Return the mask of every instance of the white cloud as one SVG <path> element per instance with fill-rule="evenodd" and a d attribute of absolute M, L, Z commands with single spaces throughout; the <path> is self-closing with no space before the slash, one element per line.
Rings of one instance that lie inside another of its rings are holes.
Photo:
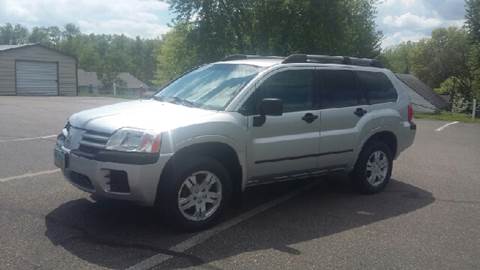
<path fill-rule="evenodd" d="M 169 30 L 167 24 L 171 19 L 167 3 L 156 0 L 33 0 L 0 0 L 0 25 L 8 22 L 21 24 L 31 28 L 35 26 L 62 26 L 70 22 L 79 26 L 82 32 L 91 33 L 122 34 L 133 37 L 138 36 L 149 38 L 157 37 Z"/>
<path fill-rule="evenodd" d="M 418 41 L 424 38 L 426 38 L 429 36 L 424 34 L 410 31 L 406 30 L 408 31 L 404 31 L 396 32 L 385 37 L 382 41 L 382 47 L 385 48 L 391 47 L 400 43 L 410 41 L 414 41 L 412 42 Z"/>
<path fill-rule="evenodd" d="M 430 36 L 432 30 L 436 28 L 454 26 L 461 27 L 464 23 L 464 0 L 384 0 L 379 3 L 378 8 L 377 24 L 379 29 L 383 31 L 385 37 L 382 43 L 382 47 L 385 48 L 408 40 L 415 41 Z"/>
<path fill-rule="evenodd" d="M 400 4 L 409 7 L 415 4 L 416 2 L 416 0 L 384 0 L 380 2 L 380 5 L 387 6 L 399 5 Z"/>
<path fill-rule="evenodd" d="M 388 15 L 383 18 L 383 23 L 388 26 L 399 28 L 416 29 L 429 29 L 441 26 L 442 24 L 442 20 L 438 18 L 429 18 L 415 15 L 409 12 L 406 13 L 399 16 L 394 16 Z"/>
<path fill-rule="evenodd" d="M 147 38 L 157 37 L 169 30 L 167 25 L 173 16 L 168 12 L 168 5 L 164 1 L 154 0 L 0 0 L 0 25 L 9 22 L 14 24 L 18 23 L 31 28 L 35 26 L 62 26 L 71 22 L 77 24 L 84 33 L 124 34 L 131 37 L 139 36 Z M 461 26 L 464 22 L 464 0 L 383 0 L 379 3 L 377 22 L 379 29 L 383 31 L 385 38 L 381 46 L 385 47 L 407 40 L 415 40 L 429 36 L 434 28 L 450 26 Z"/>

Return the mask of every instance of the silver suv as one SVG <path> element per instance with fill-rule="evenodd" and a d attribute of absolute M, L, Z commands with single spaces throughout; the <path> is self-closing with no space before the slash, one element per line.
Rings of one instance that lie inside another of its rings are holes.
<path fill-rule="evenodd" d="M 188 230 L 196 230 L 208 227 L 214 223 L 228 204 L 248 187 L 275 182 L 300 179 L 342 171 L 349 174 L 358 190 L 364 193 L 375 193 L 384 189 L 391 176 L 393 159 L 413 143 L 416 127 L 412 121 L 413 115 L 405 85 L 399 81 L 393 73 L 374 60 L 354 58 L 296 54 L 285 58 L 235 55 L 218 62 L 201 66 L 169 83 L 149 100 L 131 101 L 84 111 L 71 116 L 58 139 L 54 153 L 56 165 L 62 169 L 68 181 L 78 188 L 100 197 L 132 201 L 145 205 L 158 207 L 169 221 Z"/>

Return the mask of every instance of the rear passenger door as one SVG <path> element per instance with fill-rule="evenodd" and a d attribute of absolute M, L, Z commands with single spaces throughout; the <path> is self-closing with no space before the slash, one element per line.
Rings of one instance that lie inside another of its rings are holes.
<path fill-rule="evenodd" d="M 353 70 L 339 69 L 318 69 L 316 72 L 320 86 L 318 89 L 320 98 L 321 120 L 320 127 L 320 153 L 318 160 L 320 168 L 334 168 L 343 169 L 347 167 L 354 158 L 353 153 L 358 141 L 359 131 L 358 124 L 361 118 L 367 113 L 368 107 L 365 97 L 362 90 L 358 84 L 356 75 Z"/>
<path fill-rule="evenodd" d="M 320 117 L 315 105 L 315 85 L 314 68 L 292 68 L 279 70 L 271 74 L 257 85 L 257 88 L 244 105 L 243 111 L 248 112 L 250 135 L 250 142 L 247 146 L 248 176 L 252 182 L 264 180 L 273 176 L 274 180 L 280 179 L 284 175 L 316 169 L 317 163 L 316 153 L 318 153 L 320 129 Z M 254 118 L 258 116 L 257 106 L 263 98 L 277 98 L 283 100 L 284 111 L 282 116 L 266 116 L 265 122 L 260 126 L 253 125 Z"/>

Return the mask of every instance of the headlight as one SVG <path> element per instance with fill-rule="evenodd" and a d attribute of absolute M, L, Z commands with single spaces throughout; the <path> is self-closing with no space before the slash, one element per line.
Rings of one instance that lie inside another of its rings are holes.
<path fill-rule="evenodd" d="M 130 152 L 157 153 L 158 153 L 160 149 L 161 139 L 161 135 L 157 133 L 150 131 L 137 129 L 127 128 L 123 128 L 116 131 L 110 138 L 106 145 L 106 149 L 119 151 Z"/>

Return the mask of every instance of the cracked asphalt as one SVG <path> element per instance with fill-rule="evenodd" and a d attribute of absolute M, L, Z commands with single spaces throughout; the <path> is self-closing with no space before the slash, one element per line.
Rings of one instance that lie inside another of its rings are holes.
<path fill-rule="evenodd" d="M 238 224 L 183 252 L 173 252 L 171 248 L 195 235 L 180 233 L 164 225 L 154 209 L 113 201 L 95 201 L 89 195 L 74 188 L 57 172 L 6 181 L 1 180 L 25 174 L 53 170 L 52 150 L 55 138 L 38 138 L 58 133 L 69 115 L 76 111 L 125 100 L 105 98 L 66 98 L 0 97 L 0 264 L 0 269 L 126 269 L 158 254 L 169 255 L 173 257 L 156 265 L 152 269 L 411 269 L 480 269 L 480 125 L 462 123 L 450 126 L 439 132 L 434 131 L 447 122 L 417 120 L 418 130 L 415 144 L 395 161 L 392 180 L 385 192 L 371 196 L 359 195 L 352 191 L 347 180 L 341 176 L 332 176 L 314 180 L 314 186 L 295 197 Z M 301 182 L 259 187 L 247 192 L 242 207 L 229 210 L 224 220 L 228 221 L 264 203 L 269 202 L 309 183 Z M 14 141 L 20 138 L 37 138 L 24 141 Z"/>

